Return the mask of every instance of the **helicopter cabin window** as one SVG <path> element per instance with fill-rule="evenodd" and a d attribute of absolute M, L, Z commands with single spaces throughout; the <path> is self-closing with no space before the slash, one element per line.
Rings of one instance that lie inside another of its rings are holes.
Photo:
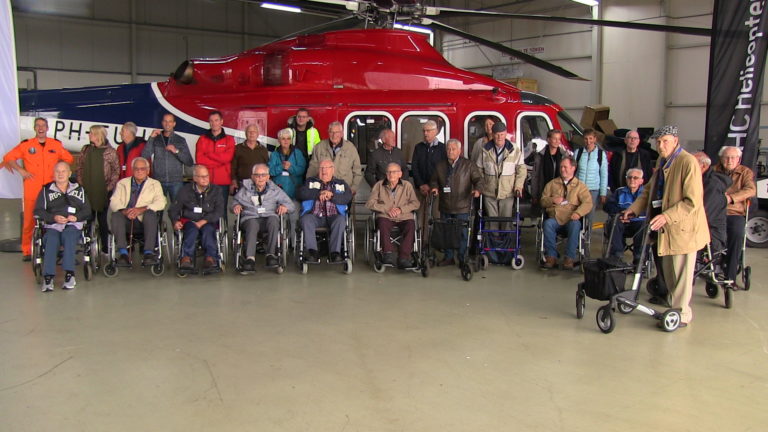
<path fill-rule="evenodd" d="M 465 131 L 465 156 L 471 155 L 475 145 L 482 145 L 488 142 L 487 133 L 485 128 L 487 120 L 494 122 L 488 124 L 491 125 L 504 120 L 500 114 L 496 113 L 472 113 L 467 120 Z"/>
<path fill-rule="evenodd" d="M 583 146 L 583 131 L 579 125 L 564 111 L 560 111 L 558 114 L 558 121 L 560 125 L 560 128 L 563 133 L 563 137 L 568 143 L 572 149 Z"/>
<path fill-rule="evenodd" d="M 537 151 L 543 149 L 547 142 L 546 140 L 547 132 L 552 129 L 549 118 L 540 113 L 524 113 L 518 117 L 518 135 L 522 140 L 521 144 L 525 153 L 526 162 Z"/>
<path fill-rule="evenodd" d="M 447 126 L 448 127 L 446 118 L 441 114 L 436 114 L 426 113 L 424 114 L 410 114 L 401 118 L 400 131 L 399 130 L 401 147 L 405 155 L 407 163 L 411 162 L 413 152 L 416 145 L 424 140 L 423 126 L 427 121 L 432 120 L 436 122 L 438 128 L 437 139 L 444 144 L 448 138 Z"/>
<path fill-rule="evenodd" d="M 354 113 L 346 119 L 346 129 L 347 135 L 346 139 L 353 143 L 356 147 L 360 158 L 361 164 L 367 164 L 367 156 L 379 146 L 379 135 L 383 129 L 393 129 L 393 120 L 390 116 L 379 113 L 374 114 L 364 113 Z"/>

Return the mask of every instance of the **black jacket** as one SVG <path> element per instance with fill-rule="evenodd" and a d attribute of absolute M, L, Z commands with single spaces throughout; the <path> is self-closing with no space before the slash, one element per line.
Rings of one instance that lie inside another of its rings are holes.
<path fill-rule="evenodd" d="M 34 211 L 34 215 L 39 218 L 47 224 L 55 224 L 54 216 L 65 216 L 74 215 L 78 222 L 87 220 L 91 218 L 92 212 L 90 204 L 85 194 L 84 188 L 77 183 L 70 182 L 67 193 L 63 193 L 57 188 L 54 181 L 43 186 L 37 198 Z"/>
<path fill-rule="evenodd" d="M 197 191 L 195 183 L 186 183 L 179 191 L 174 202 L 169 209 L 169 213 L 171 221 L 175 222 L 183 218 L 196 222 L 204 219 L 209 223 L 218 222 L 219 218 L 223 217 L 225 213 L 225 204 L 221 193 L 213 185 L 209 185 L 205 192 L 201 193 Z"/>
<path fill-rule="evenodd" d="M 386 179 L 386 170 L 388 165 L 394 162 L 400 164 L 403 175 L 401 179 L 407 179 L 408 175 L 407 167 L 404 154 L 402 150 L 395 147 L 389 152 L 382 146 L 373 151 L 368 157 L 367 164 L 364 174 L 366 182 L 372 187 L 378 181 Z"/>
<path fill-rule="evenodd" d="M 417 189 L 424 184 L 429 184 L 432 177 L 435 171 L 435 168 L 440 161 L 447 160 L 446 145 L 440 142 L 434 148 L 430 148 L 428 143 L 420 142 L 414 149 L 412 157 L 412 171 L 414 183 Z"/>
<path fill-rule="evenodd" d="M 618 151 L 614 152 L 609 165 L 609 188 L 614 191 L 620 187 L 627 186 L 625 176 L 628 169 L 633 168 L 640 168 L 643 172 L 644 184 L 649 181 L 653 173 L 653 167 L 650 153 L 642 148 L 637 148 L 638 159 L 632 158 L 634 163 L 630 167 L 626 162 L 626 150 Z"/>
<path fill-rule="evenodd" d="M 439 198 L 439 209 L 441 213 L 456 214 L 469 213 L 473 197 L 472 190 L 483 191 L 484 178 L 476 164 L 461 156 L 456 162 L 455 166 L 452 169 L 447 159 L 438 163 L 436 167 L 430 183 L 430 188 L 438 188 Z M 446 186 L 450 187 L 450 192 L 444 192 Z"/>
<path fill-rule="evenodd" d="M 704 173 L 702 178 L 704 193 L 704 205 L 708 223 L 711 226 L 725 226 L 726 222 L 726 213 L 727 201 L 725 195 L 726 190 L 732 185 L 732 179 L 723 173 L 717 172 L 710 168 Z"/>

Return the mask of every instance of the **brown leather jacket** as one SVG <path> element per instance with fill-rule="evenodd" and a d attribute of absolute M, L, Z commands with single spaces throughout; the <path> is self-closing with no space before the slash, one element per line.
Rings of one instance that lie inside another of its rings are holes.
<path fill-rule="evenodd" d="M 732 179 L 733 183 L 730 188 L 727 189 L 726 193 L 729 197 L 727 208 L 727 215 L 737 215 L 746 216 L 746 202 L 756 195 L 756 185 L 754 179 L 754 174 L 752 170 L 746 166 L 740 165 L 730 172 L 726 171 L 722 164 L 718 163 L 715 167 L 715 171 L 723 173 L 727 175 Z"/>
<path fill-rule="evenodd" d="M 450 214 L 456 214 L 469 213 L 473 197 L 472 190 L 482 191 L 484 186 L 484 180 L 482 174 L 476 165 L 464 157 L 460 157 L 456 161 L 452 171 L 452 175 L 448 179 L 448 173 L 450 165 L 447 159 L 439 162 L 436 167 L 430 183 L 430 188 L 437 188 L 439 195 L 439 208 L 440 212 Z M 446 192 L 446 187 L 450 188 L 450 192 Z"/>
<path fill-rule="evenodd" d="M 397 222 L 413 219 L 413 212 L 419 208 L 420 204 L 415 192 L 414 188 L 410 182 L 400 180 L 393 194 L 391 189 L 386 180 L 381 180 L 374 184 L 371 192 L 370 197 L 366 203 L 366 207 L 375 212 L 377 217 L 383 217 L 391 220 Z M 386 213 L 393 208 L 399 208 L 402 212 L 399 216 L 392 218 Z"/>

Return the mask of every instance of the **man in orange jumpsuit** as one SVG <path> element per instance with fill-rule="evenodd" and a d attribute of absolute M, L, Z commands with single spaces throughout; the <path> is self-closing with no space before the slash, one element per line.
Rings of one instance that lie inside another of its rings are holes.
<path fill-rule="evenodd" d="M 43 186 L 53 180 L 54 167 L 60 160 L 72 164 L 73 157 L 63 146 L 60 141 L 47 137 L 48 123 L 45 118 L 36 118 L 34 122 L 35 137 L 22 142 L 8 152 L 3 158 L 3 165 L 10 170 L 16 171 L 22 176 L 24 192 L 23 197 L 23 215 L 22 252 L 24 261 L 29 261 L 31 257 L 31 247 L 34 224 L 33 212 L 36 199 Z M 19 164 L 18 160 L 23 161 L 23 166 Z"/>

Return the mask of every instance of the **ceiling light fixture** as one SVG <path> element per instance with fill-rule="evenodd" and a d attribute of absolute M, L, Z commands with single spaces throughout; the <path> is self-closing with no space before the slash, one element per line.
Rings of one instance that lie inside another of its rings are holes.
<path fill-rule="evenodd" d="M 598 0 L 572 0 L 572 1 L 586 5 L 591 7 L 598 6 L 599 4 Z"/>
<path fill-rule="evenodd" d="M 282 5 L 278 4 L 268 3 L 261 3 L 261 7 L 271 9 L 283 11 L 296 13 L 300 13 L 302 9 L 295 7 Z"/>

